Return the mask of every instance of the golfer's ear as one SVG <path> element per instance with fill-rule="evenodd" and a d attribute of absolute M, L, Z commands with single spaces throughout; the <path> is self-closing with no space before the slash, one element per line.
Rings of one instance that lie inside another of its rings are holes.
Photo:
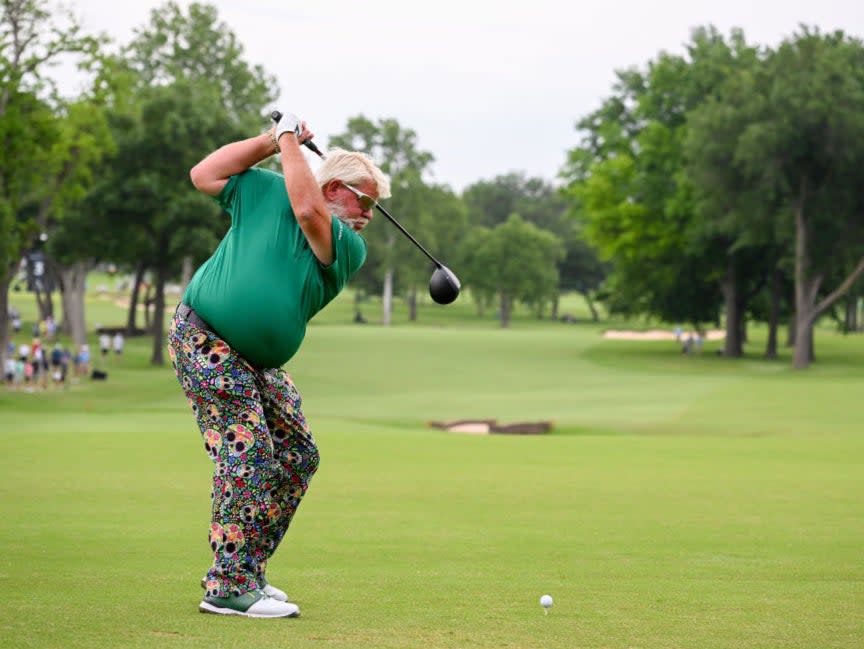
<path fill-rule="evenodd" d="M 325 198 L 328 202 L 333 200 L 336 196 L 337 191 L 341 185 L 341 181 L 337 180 L 332 180 L 325 183 L 323 189 L 323 193 Z"/>

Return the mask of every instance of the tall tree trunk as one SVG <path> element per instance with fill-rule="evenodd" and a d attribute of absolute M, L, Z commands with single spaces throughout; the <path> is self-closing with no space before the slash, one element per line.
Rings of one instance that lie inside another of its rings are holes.
<path fill-rule="evenodd" d="M 500 299 L 500 317 L 501 327 L 505 328 L 509 327 L 512 308 L 512 297 L 507 293 L 502 291 Z"/>
<path fill-rule="evenodd" d="M 59 268 L 57 264 L 51 259 L 46 254 L 44 260 L 44 271 L 45 275 L 43 284 L 44 292 L 37 293 L 37 303 L 40 303 L 41 318 L 45 319 L 50 316 L 56 319 L 52 290 L 57 289 L 62 290 L 60 281 Z"/>
<path fill-rule="evenodd" d="M 382 292 L 382 325 L 387 326 L 391 325 L 392 316 L 393 286 L 394 272 L 392 268 L 388 268 L 385 273 Z"/>
<path fill-rule="evenodd" d="M 592 322 L 596 323 L 599 322 L 599 313 L 592 298 L 590 291 L 583 292 L 583 296 L 589 309 L 591 313 L 592 318 Z"/>
<path fill-rule="evenodd" d="M 551 318 L 553 321 L 558 319 L 559 308 L 560 304 L 560 292 L 556 292 L 555 296 L 552 302 L 551 311 Z"/>
<path fill-rule="evenodd" d="M 126 333 L 128 337 L 135 334 L 137 327 L 137 314 L 141 288 L 145 271 L 145 265 L 140 262 L 136 269 L 130 296 L 130 301 L 127 319 Z"/>
<path fill-rule="evenodd" d="M 845 302 L 845 309 L 843 331 L 844 335 L 858 331 L 858 323 L 857 318 L 858 314 L 857 309 L 857 295 L 853 296 L 848 296 Z"/>
<path fill-rule="evenodd" d="M 192 277 L 194 272 L 193 261 L 192 257 L 188 255 L 183 257 L 182 263 L 180 283 L 180 296 L 182 296 Z"/>
<path fill-rule="evenodd" d="M 44 291 L 37 287 L 34 287 L 34 296 L 37 307 L 37 322 L 44 320 L 50 315 L 53 316 L 53 301 L 50 292 Z"/>
<path fill-rule="evenodd" d="M 5 271 L 0 278 L 0 346 L 0 367 L 5 367 L 6 353 L 9 340 L 9 335 L 10 325 L 8 316 L 9 314 L 9 291 L 15 272 L 14 267 L 10 268 L 1 269 Z"/>
<path fill-rule="evenodd" d="M 806 193 L 806 182 L 803 178 L 800 196 L 794 207 L 795 231 L 795 259 L 794 263 L 795 283 L 795 303 L 796 337 L 794 350 L 793 367 L 797 369 L 805 369 L 809 367 L 810 351 L 809 346 L 812 326 L 815 316 L 812 312 L 812 307 L 821 282 L 821 277 L 808 278 L 809 263 L 808 238 L 807 225 L 804 214 L 804 208 Z"/>
<path fill-rule="evenodd" d="M 87 274 L 92 267 L 90 262 L 82 261 L 66 266 L 59 266 L 57 270 L 63 290 L 61 295 L 63 306 L 64 317 L 63 322 L 65 331 L 70 334 L 74 344 L 79 347 L 87 342 L 84 300 Z"/>
<path fill-rule="evenodd" d="M 782 277 L 779 271 L 775 269 L 772 273 L 770 289 L 770 301 L 768 321 L 769 329 L 765 357 L 769 359 L 776 359 L 778 356 L 778 333 L 780 312 L 782 296 Z"/>
<path fill-rule="evenodd" d="M 728 260 L 726 276 L 719 282 L 724 298 L 726 316 L 724 348 L 724 356 L 731 358 L 737 358 L 742 356 L 743 348 L 741 336 L 742 332 L 741 325 L 742 317 L 738 295 L 737 272 L 734 258 L 730 256 Z"/>
<path fill-rule="evenodd" d="M 787 332 L 787 338 L 786 347 L 794 347 L 797 336 L 797 332 L 796 330 L 797 322 L 794 313 L 790 318 L 788 323 Z"/>
<path fill-rule="evenodd" d="M 154 324 L 151 316 L 152 312 L 151 307 L 154 303 L 155 297 L 153 293 L 154 288 L 153 284 L 145 281 L 144 284 L 145 289 L 144 292 L 144 330 L 153 335 L 154 331 Z"/>
<path fill-rule="evenodd" d="M 164 365 L 164 331 L 165 309 L 165 299 L 164 292 L 166 281 L 166 271 L 160 267 L 155 270 L 155 294 L 153 297 L 154 309 L 152 326 L 153 342 L 153 348 L 151 360 L 151 364 L 155 366 L 160 366 Z"/>
<path fill-rule="evenodd" d="M 410 292 L 408 297 L 409 315 L 409 319 L 412 323 L 417 321 L 417 290 L 415 286 Z"/>
<path fill-rule="evenodd" d="M 864 257 L 861 257 L 853 270 L 841 283 L 837 288 L 817 304 L 816 302 L 823 277 L 819 274 L 812 277 L 809 276 L 808 230 L 803 208 L 803 199 L 795 207 L 796 241 L 795 270 L 796 328 L 796 337 L 793 366 L 796 369 L 806 369 L 815 357 L 815 349 L 813 328 L 818 317 L 822 313 L 848 292 L 864 271 Z"/>
<path fill-rule="evenodd" d="M 856 320 L 858 324 L 856 331 L 860 332 L 864 332 L 864 312 L 862 312 L 862 305 L 864 305 L 864 299 L 860 296 L 855 300 Z"/>

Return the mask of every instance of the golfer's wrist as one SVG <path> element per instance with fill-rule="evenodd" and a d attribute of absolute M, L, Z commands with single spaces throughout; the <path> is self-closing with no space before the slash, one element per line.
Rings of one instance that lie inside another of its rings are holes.
<path fill-rule="evenodd" d="M 278 136 L 278 139 L 274 137 L 278 151 L 283 147 L 287 145 L 286 144 L 290 146 L 291 142 L 298 143 L 297 135 L 293 132 L 289 131 L 285 131 Z"/>
<path fill-rule="evenodd" d="M 265 132 L 263 135 L 266 139 L 269 149 L 269 154 L 272 155 L 280 152 L 280 148 L 276 136 L 274 127 Z"/>

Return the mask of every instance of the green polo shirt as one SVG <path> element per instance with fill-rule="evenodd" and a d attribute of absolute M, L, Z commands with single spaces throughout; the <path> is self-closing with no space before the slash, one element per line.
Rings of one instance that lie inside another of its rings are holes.
<path fill-rule="evenodd" d="M 325 267 L 315 257 L 295 217 L 289 201 L 283 176 L 271 171 L 254 168 L 230 179 L 215 201 L 231 215 L 231 227 L 213 254 L 195 273 L 183 297 L 183 302 L 191 307 L 238 353 L 258 368 L 280 367 L 295 354 L 304 338 L 308 321 L 337 295 L 366 260 L 366 244 L 362 237 L 334 216 L 332 220 L 333 263 Z"/>

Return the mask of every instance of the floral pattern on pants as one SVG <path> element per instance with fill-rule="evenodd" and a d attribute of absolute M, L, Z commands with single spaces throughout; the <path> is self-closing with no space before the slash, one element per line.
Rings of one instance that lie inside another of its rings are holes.
<path fill-rule="evenodd" d="M 177 376 L 199 425 L 205 449 L 214 464 L 211 523 L 208 537 L 214 560 L 204 580 L 207 596 L 226 597 L 261 588 L 267 561 L 279 546 L 319 464 L 319 452 L 301 410 L 301 397 L 287 372 L 280 368 L 256 370 L 217 336 L 175 315 L 168 332 L 169 354 Z"/>

